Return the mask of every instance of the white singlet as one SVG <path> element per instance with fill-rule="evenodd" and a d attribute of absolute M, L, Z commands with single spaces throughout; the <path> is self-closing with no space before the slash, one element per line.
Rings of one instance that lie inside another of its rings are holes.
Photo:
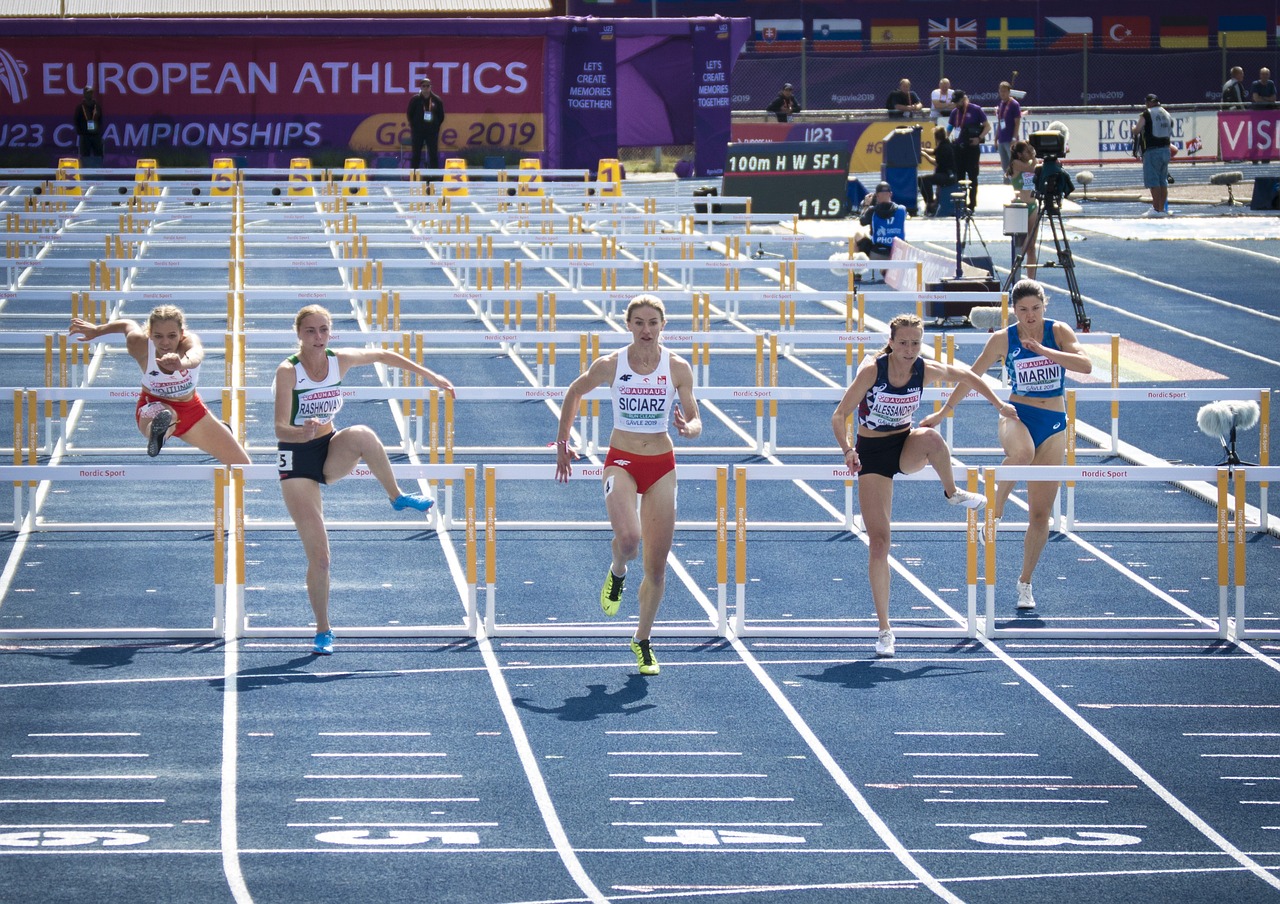
<path fill-rule="evenodd" d="M 192 395 L 196 390 L 200 368 L 180 369 L 171 374 L 166 373 L 159 367 L 156 356 L 156 349 L 153 341 L 148 339 L 147 365 L 142 372 L 141 385 L 146 392 L 155 397 L 169 399 L 182 399 Z"/>
<path fill-rule="evenodd" d="M 671 410 L 677 395 L 670 373 L 670 351 L 662 349 L 657 368 L 650 374 L 637 374 L 630 368 L 628 350 L 625 346 L 618 353 L 615 377 L 611 387 L 613 398 L 613 428 L 639 433 L 667 433 Z"/>

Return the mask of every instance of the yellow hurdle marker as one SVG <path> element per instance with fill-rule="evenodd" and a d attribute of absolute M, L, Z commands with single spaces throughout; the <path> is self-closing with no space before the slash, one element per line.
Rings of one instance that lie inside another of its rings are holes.
<path fill-rule="evenodd" d="M 519 168 L 521 172 L 518 176 L 517 197 L 545 197 L 541 169 L 541 161 L 537 158 L 522 158 L 519 162 Z"/>
<path fill-rule="evenodd" d="M 221 157 L 213 160 L 213 171 L 211 177 L 210 197 L 228 197 L 234 194 L 235 186 L 238 176 L 233 158 Z"/>
<path fill-rule="evenodd" d="M 83 196 L 83 192 L 80 183 L 80 162 L 77 158 L 69 157 L 59 158 L 55 179 L 60 183 L 55 189 L 55 195 Z"/>
<path fill-rule="evenodd" d="M 160 190 L 157 160 L 150 158 L 141 158 L 136 161 L 134 193 L 134 198 L 151 197 L 156 197 L 160 195 Z"/>
<path fill-rule="evenodd" d="M 450 158 L 445 160 L 443 183 L 443 195 L 450 197 L 464 197 L 469 196 L 467 169 L 466 161 L 461 158 Z"/>
<path fill-rule="evenodd" d="M 291 159 L 287 193 L 289 197 L 314 196 L 315 192 L 312 182 L 310 158 L 296 157 Z"/>
<path fill-rule="evenodd" d="M 341 181 L 343 197 L 368 197 L 366 163 L 363 158 L 347 158 L 344 162 L 344 167 Z"/>
<path fill-rule="evenodd" d="M 622 197 L 622 186 L 623 176 L 620 161 L 612 158 L 599 159 L 596 182 L 608 182 L 612 185 L 598 189 L 599 197 Z"/>

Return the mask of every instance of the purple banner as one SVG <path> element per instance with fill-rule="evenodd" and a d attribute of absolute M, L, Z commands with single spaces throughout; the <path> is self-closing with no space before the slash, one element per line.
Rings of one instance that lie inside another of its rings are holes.
<path fill-rule="evenodd" d="M 723 175 L 727 148 L 731 130 L 731 72 L 733 47 L 730 38 L 730 22 L 725 19 L 713 22 L 698 23 L 693 26 L 693 43 L 695 103 L 695 174 L 699 177 L 715 177 Z"/>
<path fill-rule="evenodd" d="M 1219 115 L 1219 147 L 1221 158 L 1224 162 L 1246 161 L 1274 161 L 1280 158 L 1280 110 L 1225 112 Z"/>
<path fill-rule="evenodd" d="M 595 168 L 601 158 L 616 158 L 618 143 L 617 112 L 617 36 L 612 23 L 592 19 L 576 21 L 570 25 L 565 41 L 564 70 L 565 92 L 562 123 L 564 140 L 561 165 L 565 168 Z"/>

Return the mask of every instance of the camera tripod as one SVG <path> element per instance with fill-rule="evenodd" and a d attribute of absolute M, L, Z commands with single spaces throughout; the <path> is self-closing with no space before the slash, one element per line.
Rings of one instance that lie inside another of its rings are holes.
<path fill-rule="evenodd" d="M 1091 320 L 1086 314 L 1075 271 L 1072 253 L 1061 216 L 1060 197 L 1056 191 L 1051 188 L 1043 192 L 1038 190 L 1033 193 L 1041 208 L 1041 215 L 1036 227 L 1038 231 L 1047 220 L 1058 260 L 1057 264 L 1063 271 L 1076 318 L 1076 328 L 1082 332 L 1090 332 Z M 1028 248 L 1032 246 L 1034 237 L 1028 234 L 1028 239 L 1014 259 L 1007 279 L 1002 290 L 1007 293 L 1019 278 Z"/>
<path fill-rule="evenodd" d="M 973 213 L 968 204 L 970 182 L 967 178 L 957 183 L 957 190 L 952 192 L 953 207 L 956 226 L 956 252 L 955 275 L 957 279 L 963 278 L 964 249 L 971 241 L 971 232 L 975 234 L 989 258 L 990 251 L 973 218 Z"/>

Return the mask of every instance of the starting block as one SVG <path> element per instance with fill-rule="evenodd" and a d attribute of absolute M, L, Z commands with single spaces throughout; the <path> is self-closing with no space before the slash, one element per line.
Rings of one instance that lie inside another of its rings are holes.
<path fill-rule="evenodd" d="M 468 181 L 466 160 L 460 158 L 449 158 L 444 161 L 443 195 L 454 197 L 464 197 L 469 196 Z"/>
<path fill-rule="evenodd" d="M 292 158 L 290 162 L 290 172 L 288 180 L 288 195 L 292 197 L 303 196 L 314 196 L 315 192 L 311 184 L 312 178 L 310 173 L 311 165 L 311 158 Z"/>
<path fill-rule="evenodd" d="M 160 195 L 160 191 L 157 160 L 150 158 L 141 158 L 136 161 L 134 193 L 134 197 L 156 197 Z"/>
<path fill-rule="evenodd" d="M 83 194 L 80 184 L 80 161 L 73 157 L 65 157 L 59 159 L 55 178 L 59 184 L 55 189 L 55 194 L 62 195 L 79 196 Z"/>
<path fill-rule="evenodd" d="M 366 164 L 363 158 L 347 158 L 344 162 L 344 167 L 342 179 L 342 196 L 347 197 L 368 197 L 367 185 Z"/>

